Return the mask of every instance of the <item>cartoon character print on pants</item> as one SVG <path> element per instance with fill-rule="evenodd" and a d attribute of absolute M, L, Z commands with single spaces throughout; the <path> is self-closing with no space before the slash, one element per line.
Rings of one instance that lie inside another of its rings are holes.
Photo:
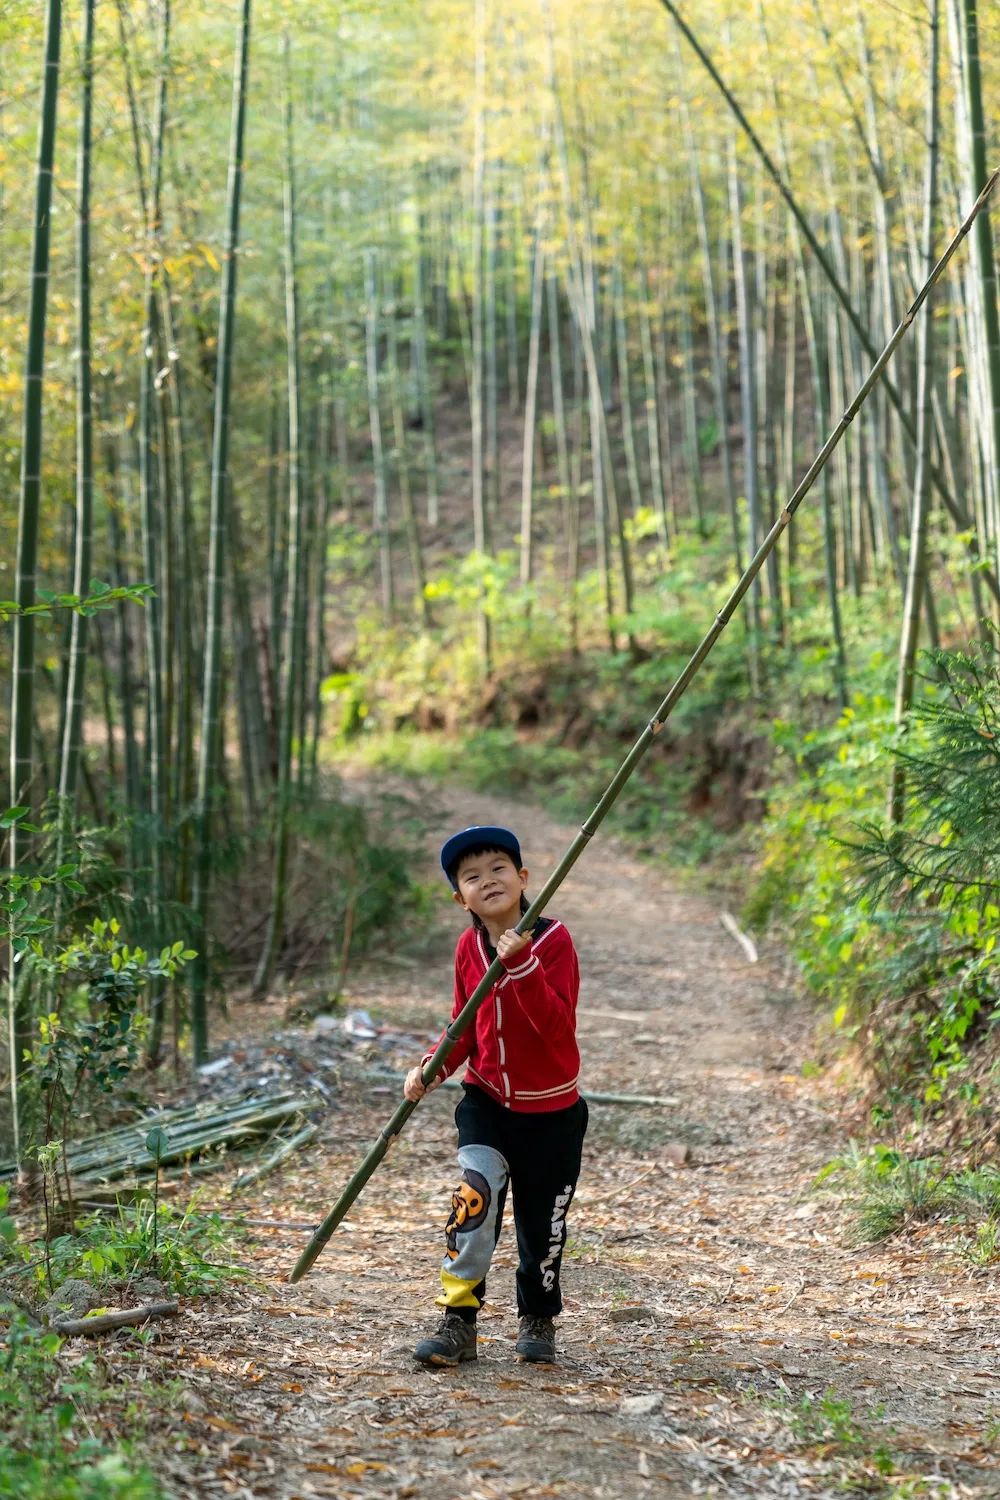
<path fill-rule="evenodd" d="M 451 1210 L 446 1225 L 446 1252 L 441 1271 L 442 1293 L 438 1300 L 440 1305 L 477 1308 L 480 1302 L 474 1291 L 485 1278 L 496 1243 L 498 1213 L 502 1210 L 509 1174 L 508 1164 L 502 1155 L 491 1147 L 480 1145 L 461 1147 L 458 1156 L 462 1177 L 452 1196 Z"/>
<path fill-rule="evenodd" d="M 486 1178 L 474 1169 L 467 1167 L 452 1197 L 451 1213 L 446 1224 L 446 1254 L 453 1262 L 459 1255 L 458 1235 L 472 1232 L 481 1226 L 485 1220 L 492 1202 L 492 1191 Z"/>

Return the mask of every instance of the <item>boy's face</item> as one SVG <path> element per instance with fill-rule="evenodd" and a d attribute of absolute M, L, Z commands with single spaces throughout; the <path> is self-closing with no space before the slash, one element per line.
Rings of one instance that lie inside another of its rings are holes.
<path fill-rule="evenodd" d="M 526 869 L 518 869 L 508 853 L 498 850 L 463 856 L 456 873 L 457 887 L 453 897 L 464 909 L 479 917 L 490 927 L 500 926 L 502 930 L 514 925 L 520 916 L 520 897 L 527 884 L 528 874 Z"/>

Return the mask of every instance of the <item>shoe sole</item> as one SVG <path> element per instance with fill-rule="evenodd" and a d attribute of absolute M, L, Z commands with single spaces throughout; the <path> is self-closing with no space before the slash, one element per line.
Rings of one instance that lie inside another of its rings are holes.
<path fill-rule="evenodd" d="M 519 1362 L 539 1363 L 548 1364 L 555 1364 L 557 1361 L 554 1354 L 538 1354 L 519 1351 L 515 1351 Z"/>
<path fill-rule="evenodd" d="M 439 1354 L 433 1354 L 426 1356 L 414 1355 L 415 1360 L 425 1366 L 435 1368 L 453 1368 L 464 1362 L 471 1362 L 477 1360 L 477 1353 L 474 1349 L 464 1352 L 456 1357 L 451 1357 Z"/>

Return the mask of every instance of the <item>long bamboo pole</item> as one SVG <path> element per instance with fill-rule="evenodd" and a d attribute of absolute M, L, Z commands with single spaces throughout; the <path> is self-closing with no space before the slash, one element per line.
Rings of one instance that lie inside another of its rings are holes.
<path fill-rule="evenodd" d="M 952 259 L 1000 179 L 1000 167 L 993 172 L 976 201 L 901 320 L 858 391 L 757 550 L 714 621 L 619 768 L 596 805 L 545 884 L 515 926 L 518 933 L 531 930 L 583 852 L 744 598 L 777 542 L 875 385 L 932 289 Z M 307 1273 L 417 1107 L 412 1101 L 404 1100 L 383 1128 L 358 1169 L 296 1263 L 289 1279 L 294 1284 Z M 421 1075 L 425 1085 L 431 1084 L 504 970 L 499 959 L 495 959 L 457 1017 L 451 1022 Z"/>

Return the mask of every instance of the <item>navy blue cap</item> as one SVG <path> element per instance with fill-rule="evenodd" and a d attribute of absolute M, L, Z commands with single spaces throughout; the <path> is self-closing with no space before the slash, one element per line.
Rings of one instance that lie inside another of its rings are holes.
<path fill-rule="evenodd" d="M 441 866 L 452 885 L 457 890 L 456 868 L 463 855 L 471 849 L 497 849 L 509 853 L 518 869 L 522 867 L 521 849 L 517 838 L 509 829 L 497 826 L 473 825 L 450 837 L 441 849 Z"/>

